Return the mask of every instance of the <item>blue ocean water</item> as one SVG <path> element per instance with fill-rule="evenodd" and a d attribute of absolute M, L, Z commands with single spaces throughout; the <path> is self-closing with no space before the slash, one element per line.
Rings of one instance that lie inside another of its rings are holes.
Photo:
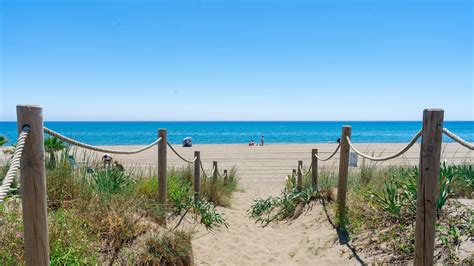
<path fill-rule="evenodd" d="M 96 145 L 122 145 L 147 144 L 156 139 L 158 128 L 167 128 L 169 141 L 175 144 L 180 143 L 184 137 L 193 137 L 193 143 L 207 144 L 240 143 L 248 143 L 251 139 L 260 142 L 260 137 L 264 134 L 266 143 L 324 143 L 337 140 L 341 133 L 341 127 L 346 124 L 352 126 L 352 138 L 354 142 L 364 143 L 375 142 L 381 143 L 400 142 L 408 142 L 411 138 L 421 127 L 421 122 L 364 122 L 360 121 L 344 122 L 339 121 L 335 122 L 45 122 L 45 126 L 62 134 L 80 141 Z M 470 142 L 474 142 L 474 121 L 447 121 L 444 126 Z M 8 137 L 11 143 L 15 141 L 17 136 L 16 122 L 0 122 L 0 134 Z M 451 142 L 449 138 L 444 138 L 444 141 Z"/>

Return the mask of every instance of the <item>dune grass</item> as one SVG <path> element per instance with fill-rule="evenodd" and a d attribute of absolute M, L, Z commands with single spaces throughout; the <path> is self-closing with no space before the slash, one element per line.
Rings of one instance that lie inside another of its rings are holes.
<path fill-rule="evenodd" d="M 350 171 L 348 182 L 347 207 L 346 221 L 339 221 L 353 238 L 368 252 L 373 251 L 377 253 L 382 249 L 385 255 L 392 254 L 387 262 L 394 263 L 406 262 L 413 259 L 417 188 L 418 170 L 417 166 L 379 166 L 363 162 L 359 169 Z M 474 186 L 474 166 L 467 164 L 453 165 L 442 163 L 440 168 L 438 196 L 437 202 L 436 249 L 435 260 L 444 263 L 461 263 L 457 250 L 462 241 L 474 237 L 474 212 L 468 207 L 459 203 L 458 198 L 473 198 Z M 329 201 L 329 213 L 333 220 L 336 220 L 336 203 L 332 200 L 336 199 L 337 176 L 335 172 L 325 171 L 320 171 L 320 179 L 332 180 L 321 184 L 320 189 Z M 464 259 L 463 263 L 472 261 L 472 257 Z M 330 192 L 334 195 L 326 195 Z"/>
<path fill-rule="evenodd" d="M 80 157 L 67 149 L 60 153 L 54 165 L 48 165 L 46 175 L 48 202 L 48 223 L 50 246 L 51 263 L 56 265 L 71 264 L 130 264 L 138 261 L 144 264 L 187 262 L 192 261 L 191 244 L 193 228 L 180 228 L 180 223 L 174 224 L 175 219 L 189 217 L 210 230 L 228 225 L 224 218 L 216 209 L 214 203 L 203 199 L 195 202 L 192 187 L 192 173 L 189 167 L 178 169 L 170 169 L 167 177 L 168 203 L 167 215 L 170 225 L 167 229 L 162 226 L 161 213 L 156 199 L 158 187 L 155 169 L 131 168 L 121 171 L 115 168 L 104 168 L 101 163 L 89 155 L 83 155 L 83 166 L 72 165 L 68 156 Z M 23 235 L 22 220 L 20 208 L 21 202 L 18 195 L 18 183 L 11 191 L 5 203 L 0 204 L 0 258 L 7 264 L 24 263 Z M 222 203 L 230 203 L 231 185 L 217 185 L 217 199 Z M 6 172 L 8 165 L 0 167 L 0 172 Z"/>

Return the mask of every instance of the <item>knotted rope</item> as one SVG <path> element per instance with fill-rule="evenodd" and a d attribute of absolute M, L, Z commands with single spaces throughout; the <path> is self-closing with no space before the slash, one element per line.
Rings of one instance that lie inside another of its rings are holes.
<path fill-rule="evenodd" d="M 422 130 L 420 130 L 412 139 L 409 144 L 400 151 L 392 155 L 391 155 L 384 157 L 373 157 L 365 154 L 356 149 L 354 145 L 351 142 L 350 138 L 347 136 L 346 138 L 349 144 L 353 151 L 362 157 L 373 161 L 384 161 L 396 158 L 404 153 L 414 145 L 418 139 L 422 134 Z"/>
<path fill-rule="evenodd" d="M 335 150 L 329 157 L 325 158 L 320 157 L 316 154 L 313 155 L 319 160 L 322 161 L 326 161 L 332 158 L 338 151 L 340 147 L 340 142 L 339 144 L 336 148 Z"/>
<path fill-rule="evenodd" d="M 30 131 L 30 126 L 24 126 L 18 138 L 13 157 L 11 161 L 9 170 L 4 178 L 0 187 L 0 202 L 4 202 L 3 201 L 7 194 L 10 189 L 12 183 L 19 167 L 23 149 L 25 144 L 26 139 Z"/>
<path fill-rule="evenodd" d="M 471 150 L 474 150 L 474 145 L 466 141 L 450 131 L 446 128 L 443 128 L 442 130 L 444 134 L 445 134 L 455 141 L 459 143 L 461 145 Z"/>
<path fill-rule="evenodd" d="M 197 159 L 197 157 L 193 157 L 195 158 L 191 161 L 192 160 L 188 160 L 186 159 L 178 153 L 168 141 L 167 144 L 174 153 L 182 160 L 186 162 L 192 164 L 190 163 L 194 163 Z"/>
<path fill-rule="evenodd" d="M 73 145 L 87 149 L 95 151 L 100 152 L 115 154 L 134 154 L 139 153 L 148 149 L 149 149 L 161 141 L 161 137 L 151 143 L 150 144 L 139 149 L 127 151 L 123 150 L 116 150 L 103 148 L 83 143 L 67 137 L 60 134 L 52 130 L 45 127 L 44 128 L 44 132 L 50 135 Z"/>

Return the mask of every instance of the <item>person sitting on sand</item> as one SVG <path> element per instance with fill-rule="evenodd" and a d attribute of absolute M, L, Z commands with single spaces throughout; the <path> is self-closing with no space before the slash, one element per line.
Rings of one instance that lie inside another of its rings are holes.
<path fill-rule="evenodd" d="M 110 167 L 111 166 L 112 158 L 110 155 L 111 154 L 106 153 L 102 156 L 102 160 L 105 168 L 106 166 Z"/>
<path fill-rule="evenodd" d="M 121 165 L 118 161 L 114 161 L 114 169 L 115 167 L 118 171 L 123 172 L 124 172 L 124 168 L 122 164 Z"/>
<path fill-rule="evenodd" d="M 251 140 L 248 145 L 251 146 L 255 146 L 256 142 L 255 144 L 254 140 Z"/>

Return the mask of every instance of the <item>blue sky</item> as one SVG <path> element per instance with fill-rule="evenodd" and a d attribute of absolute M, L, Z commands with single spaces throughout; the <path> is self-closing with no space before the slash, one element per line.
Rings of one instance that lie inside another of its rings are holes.
<path fill-rule="evenodd" d="M 446 120 L 474 120 L 473 63 L 473 4 L 468 0 L 424 1 L 368 1 L 250 1 L 23 1 L 1 0 L 1 63 L 0 120 L 16 120 L 15 105 L 23 102 L 43 105 L 45 120 L 420 120 L 424 107 L 444 107 Z"/>

